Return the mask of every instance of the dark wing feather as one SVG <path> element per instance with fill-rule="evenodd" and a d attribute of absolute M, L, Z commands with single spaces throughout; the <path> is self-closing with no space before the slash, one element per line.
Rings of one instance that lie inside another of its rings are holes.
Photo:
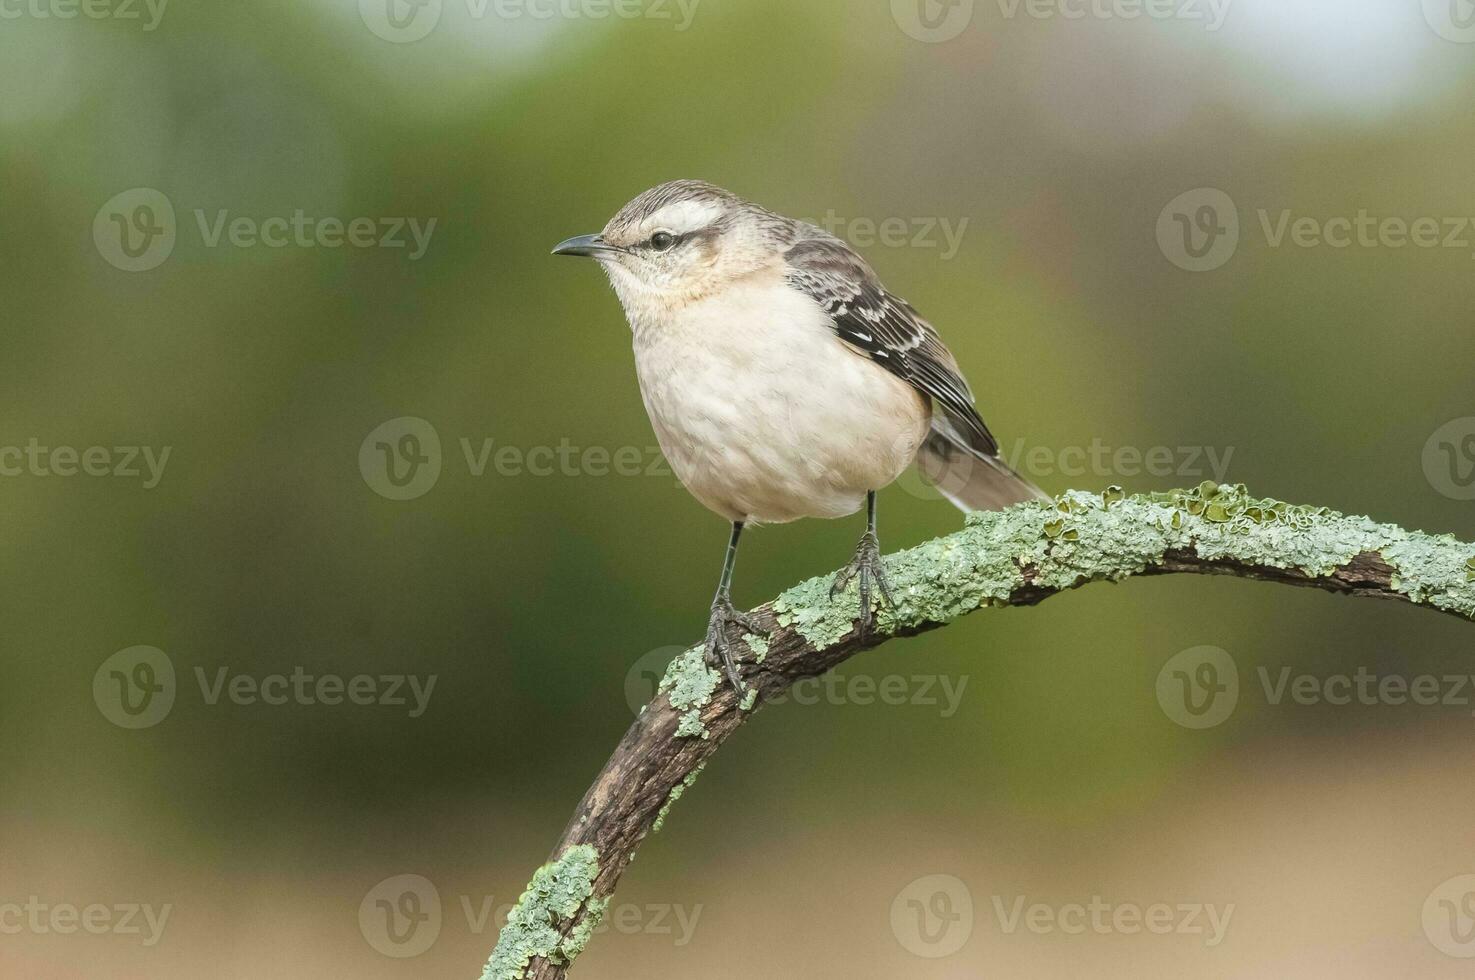
<path fill-rule="evenodd" d="M 889 293 L 866 262 L 841 241 L 814 229 L 815 237 L 801 239 L 786 252 L 789 284 L 811 296 L 830 318 L 839 339 L 938 402 L 971 449 L 985 456 L 997 456 L 998 445 L 975 409 L 973 395 L 956 362 L 934 328 L 907 302 Z"/>

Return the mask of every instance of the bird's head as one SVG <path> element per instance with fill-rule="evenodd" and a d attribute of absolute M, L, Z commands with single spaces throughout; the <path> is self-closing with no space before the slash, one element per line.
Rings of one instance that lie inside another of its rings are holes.
<path fill-rule="evenodd" d="M 599 234 L 572 238 L 556 246 L 552 254 L 594 257 L 605 269 L 632 322 L 669 313 L 716 292 L 732 282 L 775 265 L 782 259 L 779 249 L 783 219 L 720 188 L 702 181 L 678 180 L 645 191 L 621 209 Z"/>

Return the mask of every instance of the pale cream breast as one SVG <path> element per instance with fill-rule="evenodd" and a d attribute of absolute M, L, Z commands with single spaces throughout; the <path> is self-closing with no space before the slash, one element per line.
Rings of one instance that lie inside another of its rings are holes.
<path fill-rule="evenodd" d="M 840 517 L 861 509 L 867 493 L 890 484 L 911 464 L 930 423 L 930 403 L 913 387 L 847 347 L 835 335 L 821 309 L 805 295 L 789 287 L 777 270 L 747 279 L 679 309 L 632 316 L 636 362 L 644 400 L 660 445 L 681 482 L 701 503 L 729 520 L 780 523 L 807 517 Z"/>

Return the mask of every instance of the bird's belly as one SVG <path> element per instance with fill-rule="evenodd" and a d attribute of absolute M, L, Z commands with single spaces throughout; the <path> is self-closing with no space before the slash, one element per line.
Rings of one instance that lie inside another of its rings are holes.
<path fill-rule="evenodd" d="M 783 523 L 806 517 L 834 518 L 853 513 L 863 506 L 867 492 L 891 484 L 913 460 L 930 421 L 930 405 L 909 385 L 847 349 L 829 333 L 808 335 L 772 345 L 760 329 L 736 344 L 649 344 L 637 353 L 644 400 L 661 447 L 683 485 L 706 507 L 732 521 Z"/>

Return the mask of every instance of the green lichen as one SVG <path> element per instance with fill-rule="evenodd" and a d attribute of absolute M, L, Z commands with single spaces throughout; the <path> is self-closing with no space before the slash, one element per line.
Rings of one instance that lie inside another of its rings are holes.
<path fill-rule="evenodd" d="M 660 809 L 650 831 L 657 834 L 662 828 L 669 812 L 674 803 L 679 800 L 686 790 L 692 786 L 706 765 L 702 764 L 684 778 L 681 783 L 673 787 Z"/>
<path fill-rule="evenodd" d="M 1042 502 L 1020 505 L 1006 511 L 972 516 L 964 530 L 885 558 L 885 567 L 897 608 L 882 605 L 877 612 L 878 630 L 885 632 L 926 621 L 945 623 L 992 601 L 1005 601 L 1021 582 L 1019 564 L 1044 551 L 1044 525 L 1059 516 L 1052 505 Z M 794 627 L 816 650 L 830 647 L 856 628 L 857 602 L 853 588 L 831 598 L 831 575 L 802 582 L 779 596 L 773 607 L 781 625 Z"/>
<path fill-rule="evenodd" d="M 569 964 L 582 952 L 604 912 L 607 900 L 591 900 L 594 880 L 599 871 L 598 854 L 593 846 L 578 845 L 568 849 L 558 860 L 540 867 L 510 914 L 482 976 L 482 980 L 521 980 L 531 959 L 541 957 L 558 964 Z M 564 937 L 561 926 L 575 917 L 587 901 L 584 918 Z"/>
<path fill-rule="evenodd" d="M 1117 487 L 1098 494 L 1072 490 L 1051 501 L 1030 502 L 999 512 L 969 514 L 964 530 L 886 558 L 887 573 L 899 607 L 878 612 L 879 632 L 948 622 L 980 606 L 1007 604 L 1025 584 L 1059 590 L 1093 580 L 1120 580 L 1162 563 L 1168 551 L 1188 551 L 1206 560 L 1226 560 L 1326 577 L 1364 553 L 1376 553 L 1394 572 L 1392 587 L 1413 602 L 1475 619 L 1475 545 L 1318 508 L 1253 497 L 1241 486 L 1222 486 L 1209 482 L 1189 490 L 1128 496 Z M 566 964 L 583 949 L 605 909 L 605 901 L 591 899 L 599 862 L 592 846 L 577 846 L 538 872 L 507 921 L 482 980 L 521 980 L 534 956 Z M 773 604 L 781 625 L 792 626 L 817 650 L 835 643 L 855 629 L 855 592 L 830 598 L 831 576 L 806 581 L 782 594 Z M 658 689 L 682 715 L 677 735 L 707 737 L 700 715 L 722 680 L 696 647 L 673 660 Z M 700 768 L 671 790 L 651 828 L 659 831 L 671 807 L 696 778 Z M 565 938 L 561 932 L 583 907 L 584 915 Z M 762 638 L 747 638 L 756 654 Z"/>
<path fill-rule="evenodd" d="M 601 921 L 608 906 L 609 899 L 589 899 L 585 916 L 576 924 L 562 944 L 561 949 L 567 963 L 572 963 L 587 945 Z"/>
<path fill-rule="evenodd" d="M 756 703 L 759 696 L 759 692 L 757 688 L 749 688 L 746 692 L 740 704 L 740 710 L 745 712 L 752 710 Z"/>
<path fill-rule="evenodd" d="M 755 658 L 755 663 L 761 664 L 765 660 L 770 648 L 768 638 L 748 633 L 743 636 L 745 642 L 753 653 Z"/>
<path fill-rule="evenodd" d="M 1027 583 L 1055 590 L 1097 580 L 1120 580 L 1161 563 L 1167 551 L 1186 549 L 1207 560 L 1226 560 L 1327 576 L 1363 552 L 1376 552 L 1398 573 L 1393 587 L 1415 602 L 1475 618 L 1475 559 L 1470 545 L 1332 511 L 1250 496 L 1244 487 L 1205 483 L 1190 490 L 1128 496 L 1116 486 L 1101 494 L 1072 490 L 1051 501 L 1024 503 L 1004 511 L 970 514 L 962 531 L 886 558 L 886 567 L 899 608 L 881 610 L 877 620 L 882 631 L 948 622 L 980 606 L 1005 603 Z M 854 630 L 856 615 L 854 592 L 831 599 L 829 576 L 804 582 L 781 595 L 774 604 L 781 625 L 792 626 L 817 650 L 830 646 Z"/>
<path fill-rule="evenodd" d="M 701 718 L 701 709 L 707 705 L 721 680 L 720 675 L 706 664 L 702 647 L 696 647 L 680 655 L 671 662 L 658 687 L 658 695 L 665 692 L 672 707 L 682 713 L 676 733 L 678 737 L 709 737 L 708 732 Z"/>

